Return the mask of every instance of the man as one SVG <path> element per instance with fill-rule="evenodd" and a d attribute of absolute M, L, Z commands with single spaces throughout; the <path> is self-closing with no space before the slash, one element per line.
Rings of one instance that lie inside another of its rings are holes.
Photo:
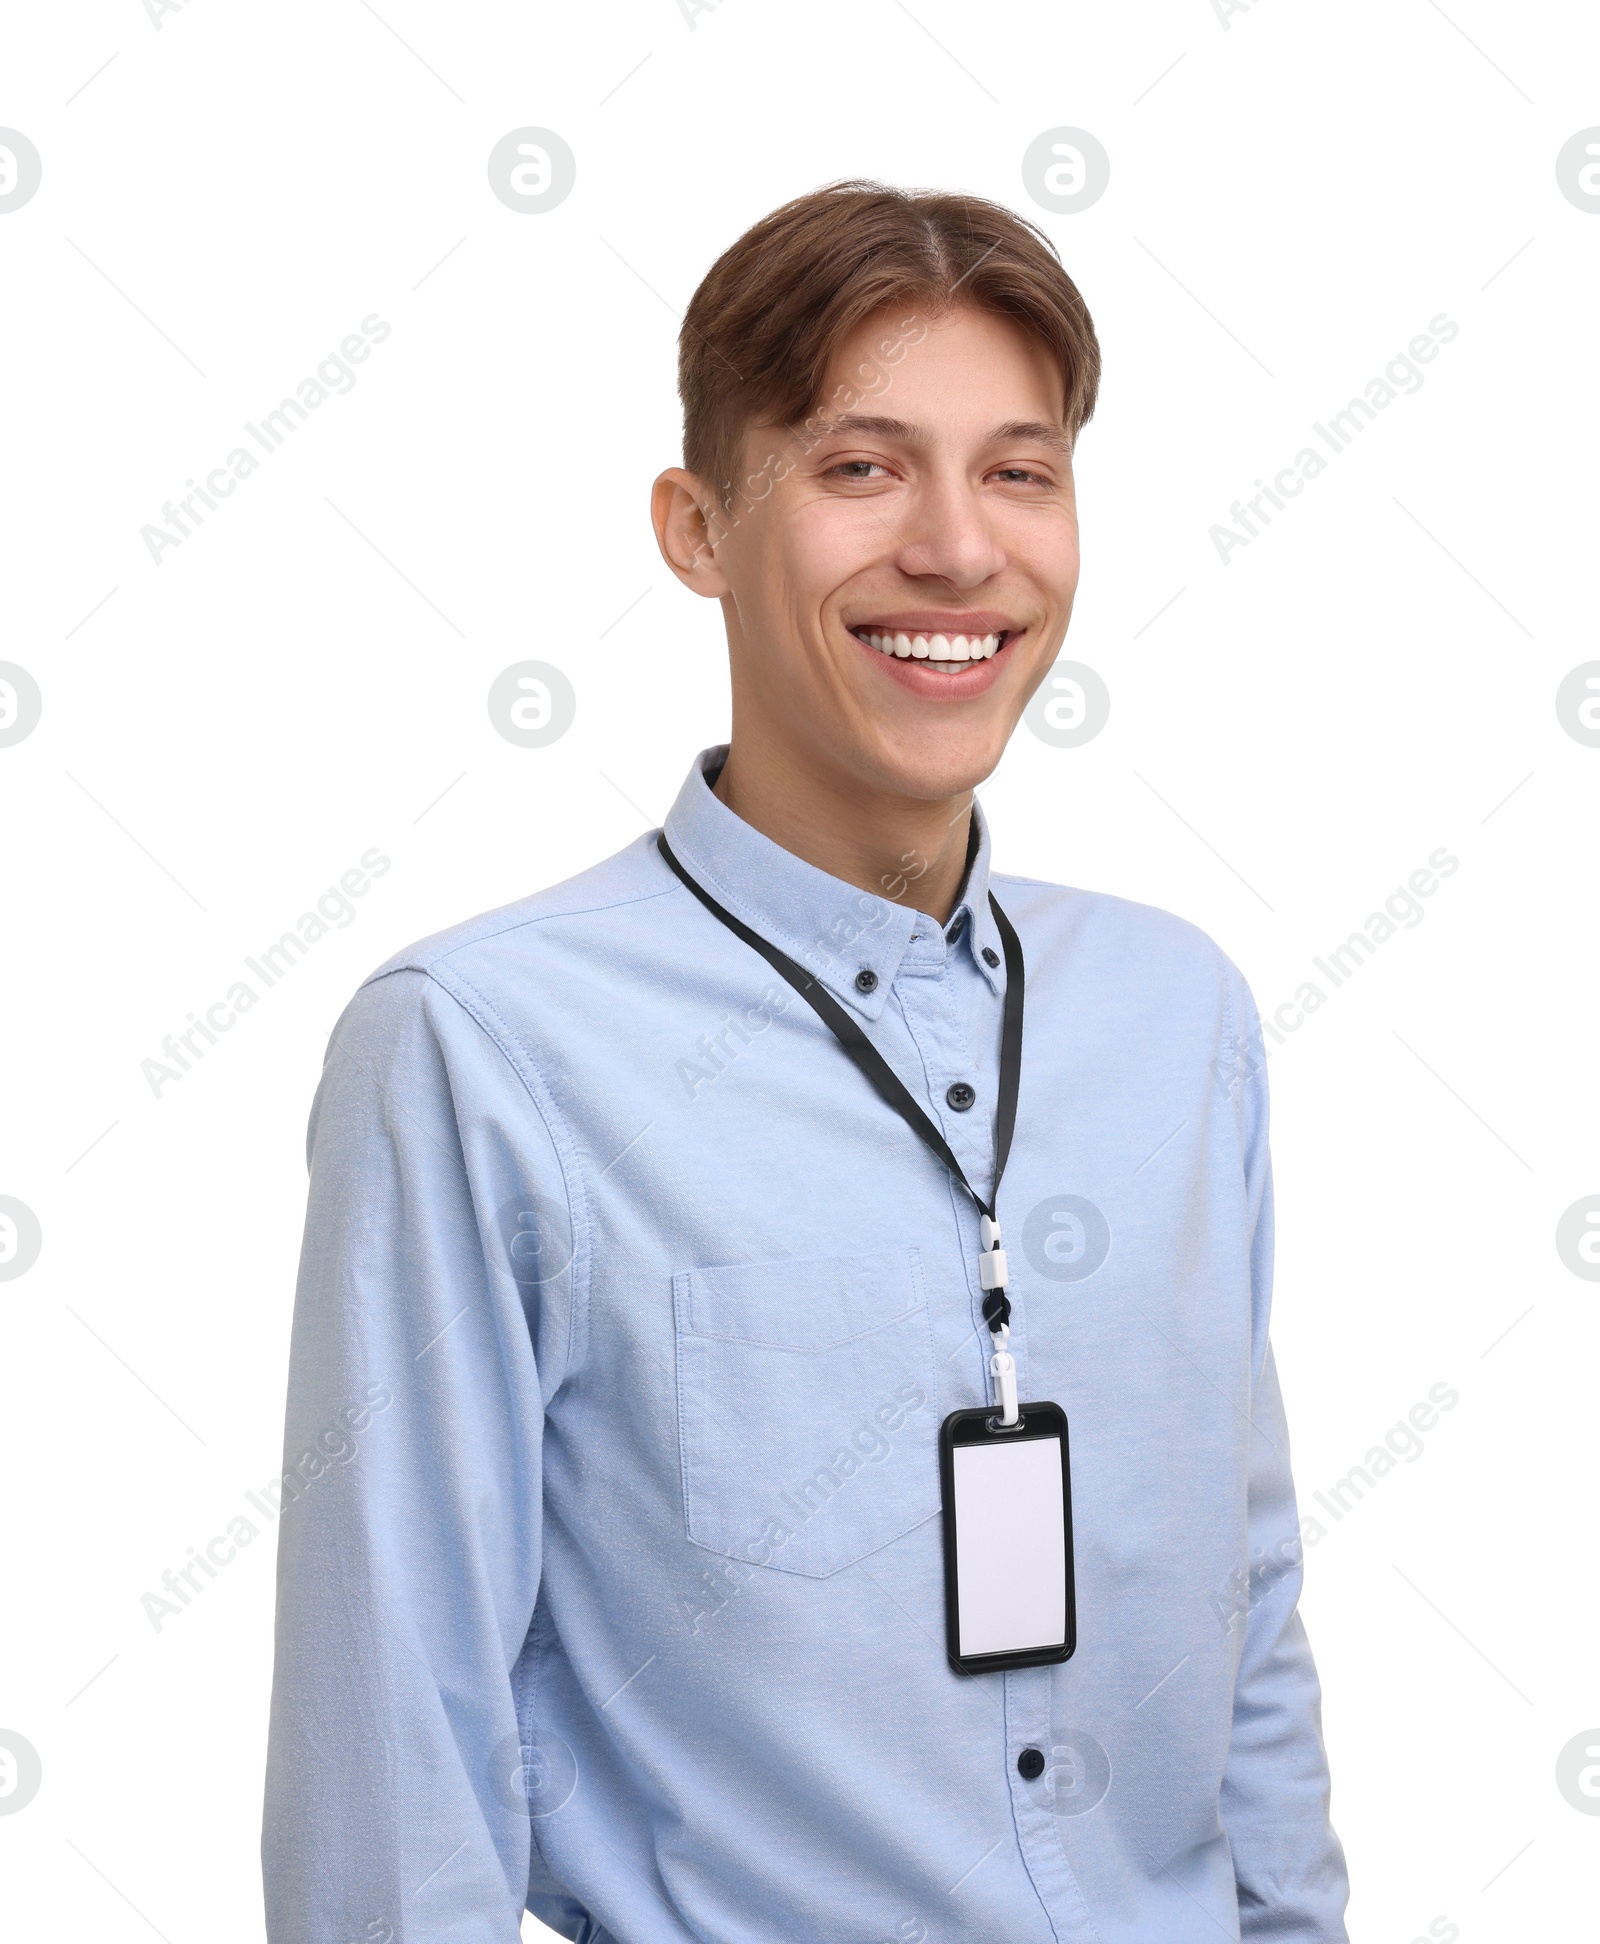
<path fill-rule="evenodd" d="M 1079 571 L 1071 453 L 1095 400 L 1099 353 L 1085 306 L 1044 239 L 993 204 L 849 183 L 798 200 L 754 227 L 708 273 L 683 325 L 684 462 L 655 484 L 654 525 L 672 572 L 723 609 L 732 664 L 733 737 L 695 762 L 664 827 L 574 880 L 404 951 L 364 984 L 334 1033 L 312 1123 L 310 1209 L 294 1336 L 265 1859 L 272 1944 L 511 1944 L 525 1905 L 566 1938 L 640 1944 L 969 1939 L 972 1944 L 1174 1944 L 1223 1936 L 1297 1944 L 1343 1940 L 1344 1864 L 1329 1825 L 1316 1679 L 1298 1617 L 1299 1538 L 1268 1324 L 1271 1236 L 1265 1089 L 1254 1010 L 1240 974 L 1189 924 L 1117 899 L 994 875 L 975 792 L 1062 645 Z M 1070 1426 L 1077 1652 L 999 1671 L 961 1671 L 946 1621 L 939 1428 L 965 1410 L 1000 1438 L 1004 1354 L 1024 1405 L 1059 1404 Z"/>

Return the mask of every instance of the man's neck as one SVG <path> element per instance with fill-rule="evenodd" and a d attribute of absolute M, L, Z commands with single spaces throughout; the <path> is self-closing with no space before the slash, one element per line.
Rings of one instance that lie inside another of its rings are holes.
<path fill-rule="evenodd" d="M 948 922 L 966 873 L 972 791 L 950 798 L 925 802 L 875 790 L 852 777 L 820 775 L 774 751 L 756 752 L 735 737 L 714 792 L 730 810 L 782 848 L 846 883 Z"/>

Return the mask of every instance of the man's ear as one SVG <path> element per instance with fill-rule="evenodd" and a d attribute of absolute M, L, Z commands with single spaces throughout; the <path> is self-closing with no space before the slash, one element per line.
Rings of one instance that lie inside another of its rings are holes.
<path fill-rule="evenodd" d="M 716 562 L 715 546 L 725 530 L 717 516 L 714 499 L 696 476 L 676 466 L 663 472 L 653 484 L 651 506 L 652 521 L 662 557 L 681 582 L 693 591 L 709 598 L 719 598 L 729 592 L 729 581 Z"/>

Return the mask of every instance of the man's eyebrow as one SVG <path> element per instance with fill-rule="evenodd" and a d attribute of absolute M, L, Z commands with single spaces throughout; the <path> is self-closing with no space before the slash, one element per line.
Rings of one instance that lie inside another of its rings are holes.
<path fill-rule="evenodd" d="M 1020 420 L 1006 423 L 997 429 L 991 438 L 991 443 L 1002 444 L 1017 441 L 1031 441 L 1046 445 L 1070 455 L 1073 449 L 1070 437 L 1061 426 L 1042 421 L 1028 421 Z"/>
<path fill-rule="evenodd" d="M 923 437 L 921 429 L 905 421 L 890 417 L 854 414 L 847 414 L 824 423 L 831 432 L 857 432 L 910 444 L 918 443 Z"/>
<path fill-rule="evenodd" d="M 827 429 L 830 434 L 856 433 L 887 439 L 910 445 L 926 442 L 922 429 L 906 421 L 886 416 L 848 414 L 827 422 Z M 990 434 L 986 443 L 994 445 L 1023 441 L 1040 443 L 1070 456 L 1073 449 L 1071 439 L 1061 426 L 1044 421 L 1014 420 L 1001 425 Z"/>

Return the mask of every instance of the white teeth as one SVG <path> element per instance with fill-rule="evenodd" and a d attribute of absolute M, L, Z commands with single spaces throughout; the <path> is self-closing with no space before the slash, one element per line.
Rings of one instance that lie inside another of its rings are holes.
<path fill-rule="evenodd" d="M 866 632 L 861 638 L 878 652 L 901 659 L 912 658 L 928 660 L 945 665 L 989 659 L 998 651 L 1003 637 L 998 633 L 979 636 Z"/>

